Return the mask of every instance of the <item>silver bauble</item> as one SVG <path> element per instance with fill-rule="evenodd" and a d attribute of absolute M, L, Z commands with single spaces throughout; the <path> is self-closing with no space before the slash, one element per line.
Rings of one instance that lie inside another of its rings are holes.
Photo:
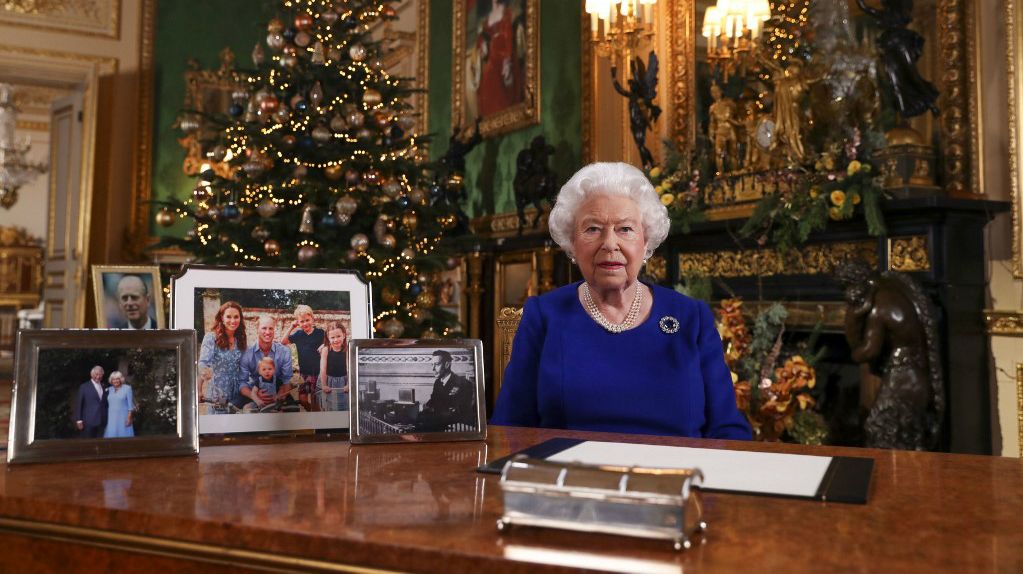
<path fill-rule="evenodd" d="M 312 41 L 312 37 L 307 33 L 303 31 L 297 33 L 294 39 L 294 43 L 298 46 L 304 48 L 310 45 Z"/>
<path fill-rule="evenodd" d="M 318 248 L 313 245 L 304 245 L 299 248 L 297 255 L 299 262 L 305 263 L 311 260 L 317 256 L 319 252 Z"/>
<path fill-rule="evenodd" d="M 319 125 L 312 130 L 311 135 L 314 140 L 320 143 L 326 143 L 332 138 L 332 134 L 330 130 L 326 127 L 322 125 Z"/>
<path fill-rule="evenodd" d="M 364 233 L 358 233 L 353 235 L 350 242 L 352 248 L 359 252 L 365 252 L 369 245 L 369 239 Z"/>
<path fill-rule="evenodd" d="M 324 96 L 323 88 L 318 80 L 314 85 L 309 94 L 309 100 L 312 105 L 318 108 L 320 104 L 323 100 Z"/>
<path fill-rule="evenodd" d="M 347 128 L 347 124 L 343 116 L 339 114 L 335 114 L 330 121 L 329 125 L 330 129 L 336 133 L 344 132 Z"/>
<path fill-rule="evenodd" d="M 328 25 L 333 25 L 337 21 L 339 17 L 338 13 L 332 10 L 326 10 L 320 15 L 320 19 L 324 21 Z"/>
<path fill-rule="evenodd" d="M 281 105 L 276 111 L 273 116 L 276 121 L 283 124 L 287 122 L 290 118 L 291 114 L 291 110 L 287 106 Z"/>
<path fill-rule="evenodd" d="M 272 51 L 278 52 L 284 47 L 285 41 L 282 35 L 278 33 L 268 33 L 266 40 L 267 45 Z"/>
<path fill-rule="evenodd" d="M 335 214 L 335 218 L 339 225 L 343 226 L 348 225 L 351 221 L 352 217 L 351 215 L 338 212 Z"/>
<path fill-rule="evenodd" d="M 363 61 L 366 57 L 367 53 L 366 48 L 360 44 L 356 43 L 351 45 L 349 49 L 349 54 L 350 58 L 354 61 L 359 62 Z"/>
<path fill-rule="evenodd" d="M 364 114 L 356 110 L 357 111 L 352 111 L 347 114 L 347 122 L 349 126 L 360 127 L 364 124 L 365 118 Z"/>
<path fill-rule="evenodd" d="M 335 205 L 336 211 L 341 214 L 352 215 L 358 209 L 358 202 L 353 196 L 345 194 L 336 200 Z"/>
<path fill-rule="evenodd" d="M 380 244 L 387 248 L 394 248 L 396 245 L 396 237 L 392 234 L 385 234 L 381 239 Z"/>
<path fill-rule="evenodd" d="M 251 233 L 251 237 L 259 241 L 264 241 L 269 238 L 270 234 L 269 229 L 261 225 L 254 227 Z"/>
<path fill-rule="evenodd" d="M 402 250 L 401 254 L 403 258 L 411 260 L 415 257 L 415 251 L 410 246 Z"/>
<path fill-rule="evenodd" d="M 257 212 L 261 218 L 268 219 L 274 217 L 277 213 L 279 209 L 278 205 L 270 198 L 265 198 L 257 205 Z"/>

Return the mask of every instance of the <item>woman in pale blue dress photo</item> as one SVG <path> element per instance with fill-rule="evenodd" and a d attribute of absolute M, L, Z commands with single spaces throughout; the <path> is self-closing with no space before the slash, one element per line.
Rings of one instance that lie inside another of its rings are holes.
<path fill-rule="evenodd" d="M 103 436 L 105 438 L 111 438 L 134 437 L 133 420 L 135 405 L 131 386 L 124 383 L 124 375 L 119 371 L 113 371 L 109 378 L 110 386 L 106 389 L 108 409 L 107 424 Z"/>
<path fill-rule="evenodd" d="M 241 356 L 247 344 L 243 313 L 242 307 L 235 301 L 227 301 L 221 305 L 214 319 L 214 323 L 210 331 L 206 333 L 201 344 L 198 363 L 199 371 L 199 415 L 231 413 L 230 404 L 240 409 L 240 404 L 249 400 L 241 401 L 240 385 L 247 380 L 247 373 L 241 368 Z"/>

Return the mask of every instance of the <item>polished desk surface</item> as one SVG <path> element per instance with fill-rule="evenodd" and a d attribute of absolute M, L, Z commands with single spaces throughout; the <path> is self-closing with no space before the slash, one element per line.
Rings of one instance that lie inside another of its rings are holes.
<path fill-rule="evenodd" d="M 487 442 L 352 446 L 341 440 L 270 439 L 201 448 L 200 456 L 8 466 L 0 475 L 0 531 L 42 537 L 58 534 L 69 540 L 95 533 L 108 546 L 147 548 L 152 540 L 166 553 L 226 556 L 236 563 L 284 568 L 363 571 L 393 570 L 431 572 L 531 572 L 581 569 L 654 572 L 740 571 L 912 571 L 1023 572 L 1023 460 L 994 457 L 786 445 L 491 427 Z M 856 505 L 728 494 L 705 493 L 705 518 L 710 524 L 704 543 L 677 554 L 669 542 L 519 527 L 500 534 L 494 525 L 502 510 L 498 476 L 474 473 L 476 465 L 557 436 L 685 446 L 829 455 L 868 456 L 876 461 L 868 505 Z"/>

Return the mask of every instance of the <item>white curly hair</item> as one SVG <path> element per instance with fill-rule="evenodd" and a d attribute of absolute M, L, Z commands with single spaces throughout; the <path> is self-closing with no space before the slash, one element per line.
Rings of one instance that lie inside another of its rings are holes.
<path fill-rule="evenodd" d="M 548 226 L 553 240 L 570 256 L 574 256 L 572 245 L 576 213 L 581 204 L 592 195 L 600 194 L 624 196 L 634 201 L 639 209 L 646 243 L 645 258 L 649 258 L 667 236 L 670 226 L 670 220 L 667 211 L 653 187 L 641 170 L 627 163 L 613 162 L 597 162 L 585 166 L 578 171 L 562 186 L 548 220 Z"/>

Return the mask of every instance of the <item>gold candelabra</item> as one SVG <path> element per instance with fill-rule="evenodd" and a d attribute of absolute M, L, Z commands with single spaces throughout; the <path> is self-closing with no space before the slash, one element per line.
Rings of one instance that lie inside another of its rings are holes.
<path fill-rule="evenodd" d="M 655 31 L 654 20 L 656 0 L 586 0 L 585 11 L 590 15 L 591 25 L 591 41 L 598 56 L 606 58 L 630 52 L 639 44 L 640 40 L 652 38 Z"/>

